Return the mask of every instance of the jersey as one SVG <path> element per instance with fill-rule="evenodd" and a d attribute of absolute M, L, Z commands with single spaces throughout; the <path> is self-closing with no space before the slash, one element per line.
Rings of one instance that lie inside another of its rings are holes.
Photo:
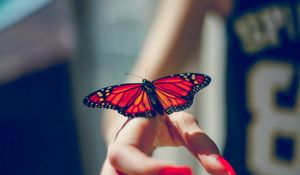
<path fill-rule="evenodd" d="M 228 43 L 227 74 L 226 82 L 227 128 L 227 136 L 224 155 L 234 166 L 238 174 L 247 175 L 300 175 L 300 95 L 299 91 L 300 71 L 300 1 L 294 0 L 258 0 L 254 1 L 240 0 L 236 0 L 231 14 L 227 20 Z"/>

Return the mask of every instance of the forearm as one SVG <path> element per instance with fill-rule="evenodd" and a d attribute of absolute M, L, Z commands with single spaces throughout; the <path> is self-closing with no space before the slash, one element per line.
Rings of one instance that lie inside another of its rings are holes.
<path fill-rule="evenodd" d="M 190 61 L 191 55 L 199 44 L 200 32 L 204 15 L 207 6 L 206 1 L 198 0 L 180 0 L 176 1 L 172 0 L 163 0 L 158 10 L 156 18 L 144 45 L 141 53 L 133 69 L 132 73 L 139 75 L 145 75 L 147 69 L 148 70 L 147 79 L 152 80 L 162 76 L 165 76 L 172 73 L 180 72 L 184 66 L 186 62 Z M 117 116 L 117 112 L 113 111 L 107 111 L 104 117 L 103 124 L 103 131 L 106 143 L 110 143 L 117 131 L 126 120 L 126 118 Z M 128 82 L 136 82 L 141 80 L 131 77 Z"/>
<path fill-rule="evenodd" d="M 144 46 L 133 70 L 134 73 L 140 75 L 144 75 L 147 68 L 150 74 L 146 77 L 151 80 L 174 73 L 181 71 L 186 62 L 190 61 L 191 57 L 198 45 L 200 37 L 202 23 L 207 2 L 200 0 L 163 0 L 157 12 L 155 20 L 144 44 Z"/>

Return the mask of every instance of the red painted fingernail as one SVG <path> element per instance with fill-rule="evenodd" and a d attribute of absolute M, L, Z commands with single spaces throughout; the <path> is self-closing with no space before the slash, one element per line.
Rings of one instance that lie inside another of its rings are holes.
<path fill-rule="evenodd" d="M 221 156 L 218 156 L 217 159 L 224 167 L 226 170 L 228 174 L 229 175 L 237 175 L 235 171 L 229 162 Z"/>
<path fill-rule="evenodd" d="M 160 170 L 160 171 L 159 175 L 192 175 L 192 171 L 190 167 L 184 166 L 182 167 L 166 167 Z"/>
<path fill-rule="evenodd" d="M 117 175 L 126 175 L 124 173 L 117 171 Z"/>

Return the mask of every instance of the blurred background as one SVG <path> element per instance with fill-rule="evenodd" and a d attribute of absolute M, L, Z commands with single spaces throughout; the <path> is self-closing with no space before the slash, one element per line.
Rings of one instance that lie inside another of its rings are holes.
<path fill-rule="evenodd" d="M 82 103 L 82 99 L 91 92 L 104 87 L 121 83 L 126 79 L 123 73 L 130 72 L 139 54 L 160 2 L 159 0 L 99 0 L 0 0 L 0 153 L 0 175 L 26 174 L 37 175 L 63 175 L 67 174 L 78 175 L 93 175 L 98 174 L 106 154 L 106 146 L 103 141 L 101 133 L 101 111 L 87 108 Z M 239 161 L 247 164 L 246 153 L 239 149 L 245 143 L 230 145 L 226 145 L 227 136 L 225 99 L 226 45 L 227 40 L 223 21 L 216 15 L 209 13 L 204 18 L 204 26 L 195 61 L 186 66 L 186 70 L 195 70 L 213 76 L 213 82 L 205 91 L 197 96 L 191 112 L 197 116 L 204 116 L 198 118 L 201 128 L 216 142 L 222 153 L 225 146 L 233 148 L 227 155 L 238 156 L 233 165 L 237 169 L 244 169 Z M 296 130 L 295 135 L 290 139 L 282 139 L 275 143 L 276 138 L 270 139 L 270 143 L 277 149 L 266 155 L 264 160 L 270 160 L 273 164 L 266 168 L 279 165 L 271 155 L 279 157 L 287 153 L 291 157 L 278 159 L 288 173 L 290 163 L 293 168 L 292 174 L 299 170 L 299 137 L 296 133 L 300 130 Z M 163 148 L 157 150 L 154 156 L 163 159 L 167 159 L 177 164 L 192 166 L 195 174 L 205 174 L 198 162 L 184 148 Z M 293 82 L 293 94 L 283 95 L 297 99 L 298 79 L 295 75 Z M 256 160 L 260 159 L 260 147 L 264 137 L 260 137 L 256 145 Z M 231 140 L 236 140 L 235 136 L 244 137 L 243 133 L 236 132 L 231 135 Z M 295 104 L 295 110 L 292 116 L 299 116 L 299 106 Z M 265 168 L 261 162 L 257 161 L 254 167 Z M 239 126 L 238 121 L 230 121 L 240 128 L 246 130 L 245 126 Z M 300 124 L 298 118 L 293 124 L 294 129 Z M 260 171 L 252 167 L 253 172 Z M 299 66 L 295 66 L 295 70 L 299 70 Z M 256 134 L 261 135 L 257 130 Z"/>
<path fill-rule="evenodd" d="M 158 1 L 138 0 L 119 1 L 115 0 L 106 1 L 88 0 L 28 0 L 24 1 L 0 0 L 0 148 L 1 152 L 0 161 L 0 174 L 6 175 L 23 174 L 39 175 L 56 174 L 90 175 L 98 174 L 106 154 L 106 147 L 102 139 L 100 130 L 101 112 L 86 108 L 82 103 L 83 97 L 94 90 L 107 86 L 124 82 L 124 73 L 130 72 L 154 17 Z M 213 60 L 223 56 L 224 42 L 215 43 L 213 37 L 223 40 L 224 32 L 221 20 L 212 15 L 206 20 L 204 32 L 210 31 L 211 35 L 205 35 L 205 50 L 215 47 L 219 48 L 221 52 L 201 52 L 202 56 L 210 59 L 201 60 L 196 67 L 204 72 L 217 77 L 224 69 L 215 64 Z M 171 148 L 157 151 L 156 156 L 169 159 L 179 164 L 187 164 L 194 167 L 194 171 L 200 171 L 197 161 L 193 158 L 183 149 L 178 151 Z M 201 119 L 202 126 L 215 140 L 222 149 L 224 126 L 219 122 L 218 131 L 211 129 L 211 125 L 217 126 L 210 120 Z M 222 97 L 221 90 L 216 88 L 222 83 L 220 79 L 214 79 L 215 89 L 211 88 L 206 100 L 211 101 L 214 96 L 218 96 L 219 101 L 222 105 Z M 205 115 L 222 121 L 223 109 L 220 105 L 220 110 L 211 110 Z M 201 109 L 214 107 L 206 103 Z"/>

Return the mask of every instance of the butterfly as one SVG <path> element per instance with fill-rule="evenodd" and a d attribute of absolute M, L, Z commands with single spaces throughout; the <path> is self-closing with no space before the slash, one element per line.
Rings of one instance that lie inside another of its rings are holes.
<path fill-rule="evenodd" d="M 133 83 L 110 86 L 96 91 L 85 97 L 83 101 L 84 105 L 94 108 L 104 108 L 116 110 L 121 114 L 129 118 L 140 117 L 154 117 L 158 114 L 163 115 L 164 113 L 171 114 L 171 113 L 181 111 L 191 106 L 193 102 L 194 96 L 198 91 L 205 87 L 210 83 L 211 79 L 210 77 L 204 74 L 196 73 L 183 73 L 179 74 L 174 74 L 155 80 L 151 82 L 144 78 L 141 83 Z"/>

